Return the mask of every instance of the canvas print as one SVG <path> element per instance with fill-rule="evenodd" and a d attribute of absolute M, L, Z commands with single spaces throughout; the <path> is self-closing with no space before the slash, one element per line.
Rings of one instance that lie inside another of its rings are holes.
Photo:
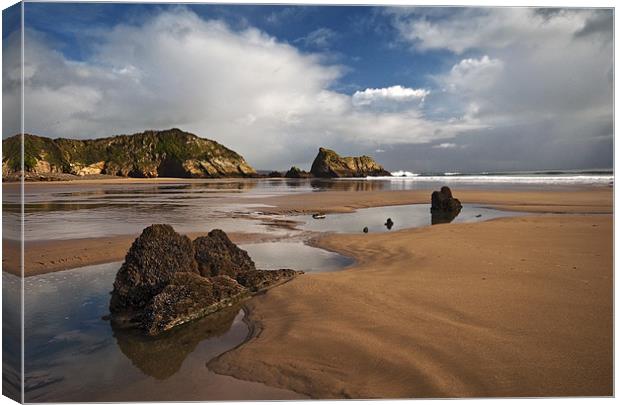
<path fill-rule="evenodd" d="M 3 395 L 19 402 L 81 402 L 613 396 L 613 19 L 613 8 L 460 7 L 51 2 L 25 2 L 3 10 L 2 141 L 2 209 Z"/>

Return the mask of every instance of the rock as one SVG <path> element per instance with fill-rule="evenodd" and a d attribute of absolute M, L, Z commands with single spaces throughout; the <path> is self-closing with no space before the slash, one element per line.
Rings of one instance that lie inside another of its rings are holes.
<path fill-rule="evenodd" d="M 236 278 L 239 273 L 256 270 L 255 265 L 247 252 L 237 247 L 222 230 L 213 230 L 205 237 L 200 237 L 194 240 L 193 244 L 195 252 L 195 256 L 200 274 L 205 277 L 221 275 L 226 275 L 232 278 Z"/>
<path fill-rule="evenodd" d="M 302 170 L 295 166 L 292 166 L 286 173 L 284 177 L 289 178 L 309 178 L 313 176 L 311 174 L 307 172 Z"/>
<path fill-rule="evenodd" d="M 248 290 L 234 280 L 227 276 L 219 276 L 210 278 L 201 276 L 195 273 L 175 273 L 161 292 L 155 296 L 145 309 L 142 322 L 142 329 L 149 335 L 156 335 L 173 327 L 205 316 L 236 303 L 248 295 Z"/>
<path fill-rule="evenodd" d="M 311 174 L 317 177 L 331 178 L 346 177 L 386 176 L 391 176 L 391 174 L 369 156 L 353 157 L 342 157 L 332 150 L 323 148 L 320 148 L 311 168 Z"/>
<path fill-rule="evenodd" d="M 394 224 L 392 220 L 390 219 L 392 218 L 388 218 L 385 224 L 384 224 L 388 230 L 392 230 L 390 229 L 392 228 Z"/>
<path fill-rule="evenodd" d="M 277 270 L 255 270 L 239 274 L 237 277 L 237 281 L 243 286 L 247 288 L 252 292 L 257 292 L 269 287 L 271 287 L 291 279 L 298 275 L 303 274 L 303 272 L 287 269 L 281 269 Z"/>
<path fill-rule="evenodd" d="M 462 206 L 459 200 L 455 198 L 453 198 L 452 193 L 449 187 L 443 186 L 440 191 L 433 191 L 431 198 L 431 211 L 448 212 L 460 212 Z"/>
<path fill-rule="evenodd" d="M 26 172 L 40 175 L 59 174 L 70 174 L 78 176 L 93 175 L 106 175 L 147 178 L 152 177 L 214 178 L 221 177 L 253 177 L 257 175 L 254 169 L 248 165 L 242 156 L 218 143 L 175 128 L 161 131 L 147 131 L 131 135 L 121 135 L 105 138 L 82 140 L 60 138 L 54 139 L 28 134 L 24 134 L 24 164 Z M 21 136 L 16 135 L 3 140 L 3 177 L 7 178 L 21 168 Z"/>
<path fill-rule="evenodd" d="M 154 336 L 180 325 L 205 316 L 237 303 L 250 294 L 281 283 L 303 273 L 288 269 L 270 271 L 257 269 L 247 252 L 237 247 L 222 230 L 212 230 L 207 236 L 198 238 L 193 242 L 185 236 L 179 235 L 170 225 L 151 225 L 135 240 L 126 256 L 125 261 L 117 273 L 110 303 L 110 318 L 115 329 L 138 326 L 146 334 Z"/>
<path fill-rule="evenodd" d="M 158 225 L 146 227 L 142 233 L 133 243 L 125 258 L 124 262 L 116 276 L 110 304 L 110 311 L 114 313 L 127 312 L 140 312 L 155 296 L 161 292 L 177 272 L 198 274 L 198 270 L 194 255 L 194 249 L 190 239 L 175 232 L 171 225 Z"/>
<path fill-rule="evenodd" d="M 363 230 L 364 233 L 368 233 L 369 231 L 368 227 L 364 227 Z"/>
<path fill-rule="evenodd" d="M 96 175 L 101 174 L 104 169 L 105 165 L 105 161 L 100 161 L 83 167 L 77 166 L 72 166 L 72 174 L 75 174 L 79 176 Z"/>
<path fill-rule="evenodd" d="M 432 225 L 451 222 L 460 212 L 462 208 L 460 201 L 452 196 L 452 193 L 449 187 L 444 186 L 438 191 L 433 191 L 431 198 L 431 221 Z"/>

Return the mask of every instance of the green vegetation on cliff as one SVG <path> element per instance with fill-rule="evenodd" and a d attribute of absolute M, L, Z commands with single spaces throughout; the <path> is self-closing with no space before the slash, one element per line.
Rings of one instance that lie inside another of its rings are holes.
<path fill-rule="evenodd" d="M 24 167 L 27 172 L 38 174 L 55 174 L 64 173 L 77 175 L 104 174 L 131 177 L 240 177 L 255 176 L 255 171 L 245 161 L 242 156 L 218 143 L 175 128 L 162 131 L 146 131 L 141 133 L 88 140 L 80 140 L 60 138 L 54 139 L 28 134 L 24 135 Z M 3 140 L 3 176 L 20 170 L 20 135 Z"/>

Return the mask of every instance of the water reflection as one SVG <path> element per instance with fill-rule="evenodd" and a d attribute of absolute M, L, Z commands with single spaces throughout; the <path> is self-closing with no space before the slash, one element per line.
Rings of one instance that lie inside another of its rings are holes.
<path fill-rule="evenodd" d="M 366 208 L 351 213 L 335 214 L 328 214 L 325 219 L 313 219 L 310 215 L 290 217 L 304 222 L 297 227 L 303 230 L 322 232 L 353 233 L 362 233 L 366 227 L 369 232 L 385 232 L 402 229 L 426 226 L 439 223 L 452 222 L 476 222 L 495 218 L 522 215 L 522 213 L 503 211 L 478 206 L 466 203 L 459 215 L 450 217 L 438 217 L 429 215 L 430 204 L 412 204 L 406 205 Z"/>
<path fill-rule="evenodd" d="M 167 379 L 178 372 L 187 356 L 194 351 L 200 342 L 212 338 L 222 336 L 228 332 L 236 318 L 244 316 L 240 306 L 236 305 L 225 309 L 206 317 L 175 328 L 155 337 L 146 336 L 134 329 L 119 328 L 112 324 L 113 335 L 122 353 L 130 359 L 132 363 L 145 374 L 161 380 Z"/>
<path fill-rule="evenodd" d="M 108 311 L 109 295 L 115 275 L 121 263 L 115 262 L 25 278 L 25 385 L 27 402 L 67 402 L 159 400 L 272 399 L 294 398 L 297 394 L 213 373 L 206 366 L 208 361 L 242 343 L 249 331 L 238 305 L 204 318 L 181 326 L 156 337 L 146 337 L 135 330 L 118 328 L 102 318 Z M 299 243 L 288 242 L 284 245 L 268 243 L 245 245 L 259 268 L 279 268 L 288 267 L 306 271 L 335 270 L 351 263 L 351 259 Z M 19 332 L 19 319 L 4 315 L 3 326 Z M 4 339 L 3 344 L 18 356 L 19 340 Z M 14 285 L 19 278 L 3 273 L 4 286 Z M 5 374 L 6 384 L 14 374 Z M 2 300 L 13 299 L 9 294 L 5 294 Z"/>
<path fill-rule="evenodd" d="M 340 270 L 350 265 L 354 262 L 351 258 L 329 251 L 309 246 L 301 242 L 272 242 L 266 243 L 240 245 L 241 248 L 247 251 L 259 269 L 274 269 L 289 268 L 306 272 L 327 272 Z"/>
<path fill-rule="evenodd" d="M 440 224 L 451 223 L 459 214 L 461 210 L 455 211 L 450 211 L 444 212 L 435 210 L 431 210 L 431 224 L 434 225 Z M 483 218 L 481 216 L 477 218 Z"/>

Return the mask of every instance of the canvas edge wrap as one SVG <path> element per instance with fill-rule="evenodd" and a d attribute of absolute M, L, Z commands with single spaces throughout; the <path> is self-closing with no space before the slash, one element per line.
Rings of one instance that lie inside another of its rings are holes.
<path fill-rule="evenodd" d="M 3 24 L 3 78 L 3 136 L 21 135 L 19 144 L 20 150 L 19 157 L 20 161 L 12 163 L 21 167 L 19 181 L 9 185 L 3 183 L 2 227 L 3 231 L 2 250 L 3 261 L 2 290 L 2 395 L 18 402 L 24 402 L 24 386 L 23 293 L 24 289 L 23 266 L 24 241 L 23 236 L 24 185 L 23 176 L 24 165 L 23 124 L 24 117 L 23 104 L 24 12 L 23 1 L 3 10 L 2 14 Z M 3 153 L 3 169 L 5 163 Z"/>

